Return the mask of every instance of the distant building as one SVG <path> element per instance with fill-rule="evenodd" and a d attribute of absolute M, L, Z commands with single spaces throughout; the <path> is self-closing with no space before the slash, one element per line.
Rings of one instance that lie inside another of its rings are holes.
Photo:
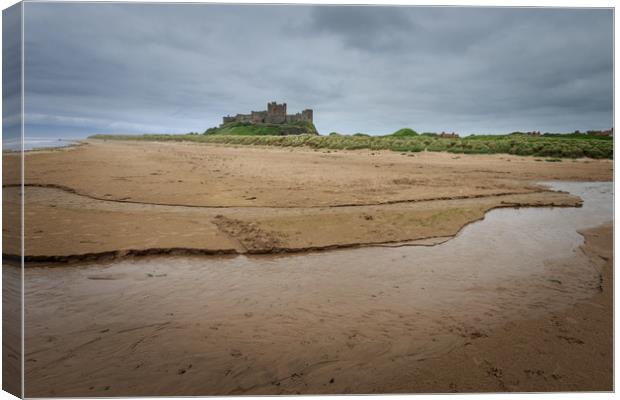
<path fill-rule="evenodd" d="M 440 138 L 457 138 L 460 136 L 456 133 L 454 132 L 450 133 L 447 133 L 442 131 L 439 135 Z"/>
<path fill-rule="evenodd" d="M 541 136 L 541 132 L 539 131 L 529 131 L 531 132 L 526 132 L 526 135 L 529 136 L 537 136 L 535 137 Z"/>
<path fill-rule="evenodd" d="M 234 116 L 227 116 L 223 117 L 223 124 L 234 122 L 243 122 L 255 124 L 267 123 L 268 124 L 282 124 L 298 122 L 302 121 L 307 122 L 313 122 L 313 109 L 304 109 L 301 113 L 291 114 L 287 114 L 287 103 L 277 104 L 276 101 L 268 103 L 266 111 L 253 111 L 249 114 L 238 114 Z"/>
<path fill-rule="evenodd" d="M 608 130 L 588 131 L 587 132 L 588 135 L 595 136 L 604 136 L 613 137 L 613 127 Z"/>

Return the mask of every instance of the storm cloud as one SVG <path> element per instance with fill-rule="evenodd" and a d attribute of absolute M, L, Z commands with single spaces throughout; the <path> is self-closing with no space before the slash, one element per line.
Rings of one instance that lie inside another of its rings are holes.
<path fill-rule="evenodd" d="M 536 130 L 554 132 L 608 128 L 612 125 L 613 89 L 613 17 L 611 9 L 287 6 L 173 4 L 53 3 L 25 3 L 25 88 L 26 132 L 28 136 L 77 137 L 99 132 L 131 133 L 200 131 L 219 124 L 223 115 L 265 109 L 267 101 L 287 102 L 290 112 L 313 107 L 316 127 L 323 134 L 331 132 L 385 134 L 406 126 L 421 131 L 456 131 L 462 134 L 510 132 L 516 130 Z"/>

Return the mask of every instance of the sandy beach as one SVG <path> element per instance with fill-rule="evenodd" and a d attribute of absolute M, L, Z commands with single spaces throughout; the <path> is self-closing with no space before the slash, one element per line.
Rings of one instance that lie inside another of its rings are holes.
<path fill-rule="evenodd" d="M 29 152 L 25 155 L 26 257 L 26 396 L 88 396 L 456 392 L 612 390 L 612 214 L 608 184 L 613 174 L 613 161 L 584 159 L 549 162 L 531 157 L 361 151 L 338 151 L 94 140 L 75 147 Z M 18 200 L 18 182 L 4 181 L 5 205 Z M 4 169 L 17 161 L 5 153 Z M 577 183 L 553 188 L 549 181 Z M 9 241 L 5 256 L 17 254 Z"/>
<path fill-rule="evenodd" d="M 549 163 L 541 159 L 503 155 L 457 155 L 446 153 L 404 153 L 368 151 L 316 151 L 300 148 L 295 149 L 215 146 L 179 143 L 90 141 L 76 147 L 27 153 L 25 161 L 26 256 L 29 261 L 76 261 L 134 254 L 159 254 L 180 253 L 201 254 L 289 252 L 446 238 L 454 235 L 466 224 L 483 218 L 485 212 L 498 207 L 543 206 L 579 206 L 579 198 L 542 187 L 534 182 L 556 180 L 579 181 L 604 181 L 612 179 L 613 161 L 583 159 Z M 16 198 L 17 184 L 9 179 L 2 185 L 8 206 Z M 4 156 L 4 168 L 13 168 L 17 157 Z M 4 251 L 8 255 L 18 253 L 10 244 Z"/>

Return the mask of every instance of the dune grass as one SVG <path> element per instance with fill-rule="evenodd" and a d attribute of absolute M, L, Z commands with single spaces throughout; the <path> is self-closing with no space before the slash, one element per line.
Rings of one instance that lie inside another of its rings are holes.
<path fill-rule="evenodd" d="M 533 137 L 522 135 L 473 136 L 462 138 L 441 138 L 429 135 L 383 136 L 370 136 L 331 134 L 327 136 L 312 135 L 308 134 L 283 136 L 265 135 L 188 134 L 181 135 L 147 134 L 145 135 L 95 135 L 90 138 L 112 140 L 180 141 L 237 145 L 279 146 L 286 147 L 308 147 L 316 149 L 351 150 L 357 149 L 388 150 L 401 152 L 442 151 L 454 153 L 473 154 L 506 154 L 555 158 L 577 158 L 586 157 L 598 159 L 613 159 L 613 140 L 580 139 L 575 137 L 565 138 L 561 135 Z"/>

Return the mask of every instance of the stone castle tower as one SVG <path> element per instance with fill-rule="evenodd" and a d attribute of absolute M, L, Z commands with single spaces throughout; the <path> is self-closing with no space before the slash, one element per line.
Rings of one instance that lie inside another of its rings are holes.
<path fill-rule="evenodd" d="M 280 124 L 286 122 L 287 103 L 279 104 L 278 105 L 275 101 L 268 103 L 267 114 L 264 122 L 269 123 L 273 123 Z"/>
<path fill-rule="evenodd" d="M 301 113 L 291 114 L 287 114 L 287 103 L 278 104 L 276 101 L 267 103 L 267 111 L 253 111 L 249 114 L 238 114 L 234 116 L 227 116 L 223 117 L 223 124 L 234 122 L 242 122 L 255 124 L 259 124 L 263 123 L 268 124 L 282 124 L 298 122 L 313 122 L 313 109 L 304 109 Z"/>

